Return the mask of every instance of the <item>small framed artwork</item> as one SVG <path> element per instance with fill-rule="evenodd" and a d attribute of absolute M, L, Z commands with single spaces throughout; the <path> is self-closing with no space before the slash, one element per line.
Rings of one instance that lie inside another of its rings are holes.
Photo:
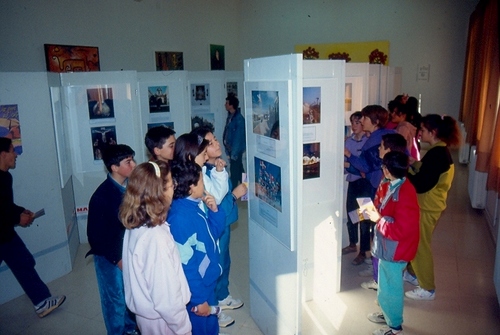
<path fill-rule="evenodd" d="M 92 143 L 93 151 L 94 161 L 102 160 L 102 155 L 103 151 L 107 146 L 112 145 L 117 145 L 116 136 L 116 130 L 115 126 L 103 126 L 101 127 L 92 127 L 91 130 Z"/>
<path fill-rule="evenodd" d="M 303 144 L 303 179 L 320 178 L 320 143 L 309 143 L 307 144 Z"/>
<path fill-rule="evenodd" d="M 165 71 L 180 70 L 184 70 L 183 59 L 183 52 L 172 52 L 156 51 L 155 54 L 156 67 L 156 71 Z"/>
<path fill-rule="evenodd" d="M 89 116 L 90 120 L 109 118 L 114 118 L 114 110 L 113 95 L 112 88 L 93 88 L 91 89 L 87 89 L 87 93 L 89 110 Z"/>
<path fill-rule="evenodd" d="M 191 121 L 191 130 L 195 129 L 199 127 L 207 127 L 213 134 L 215 131 L 215 115 L 212 113 L 207 113 L 194 111 L 192 112 Z"/>
<path fill-rule="evenodd" d="M 194 106 L 210 106 L 210 84 L 191 84 L 191 105 Z"/>
<path fill-rule="evenodd" d="M 222 45 L 217 45 L 211 44 L 210 47 L 210 60 L 211 70 L 225 70 L 225 61 L 224 46 Z"/>
<path fill-rule="evenodd" d="M 156 123 L 149 123 L 147 124 L 147 128 L 148 130 L 152 128 L 159 127 L 165 127 L 169 128 L 173 130 L 175 130 L 174 126 L 174 122 L 158 122 Z"/>
<path fill-rule="evenodd" d="M 44 44 L 47 71 L 60 73 L 67 72 L 85 72 L 100 71 L 99 54 L 98 47 L 62 45 L 48 44 Z"/>
<path fill-rule="evenodd" d="M 303 124 L 315 124 L 321 122 L 321 87 L 303 87 Z"/>
<path fill-rule="evenodd" d="M 232 94 L 236 96 L 238 96 L 238 83 L 236 82 L 227 82 L 226 84 L 227 96 L 228 96 Z"/>
<path fill-rule="evenodd" d="M 168 90 L 168 86 L 149 86 L 148 91 L 149 109 L 150 113 L 154 113 L 169 112 L 170 110 L 169 94 Z"/>

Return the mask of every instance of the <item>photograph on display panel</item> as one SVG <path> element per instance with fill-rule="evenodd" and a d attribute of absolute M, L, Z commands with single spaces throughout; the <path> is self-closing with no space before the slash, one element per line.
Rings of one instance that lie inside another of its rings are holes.
<path fill-rule="evenodd" d="M 307 144 L 303 144 L 303 179 L 320 178 L 320 143 L 309 143 Z"/>
<path fill-rule="evenodd" d="M 236 96 L 237 98 L 238 94 L 238 83 L 236 82 L 227 82 L 226 84 L 226 88 L 227 94 L 228 96 L 232 94 Z"/>
<path fill-rule="evenodd" d="M 97 119 L 110 118 L 114 118 L 114 108 L 113 95 L 112 88 L 94 88 L 90 89 L 87 89 L 87 94 L 89 114 L 89 118 L 92 120 Z"/>
<path fill-rule="evenodd" d="M 245 118 L 252 121 L 246 122 L 247 144 L 248 176 L 249 218 L 263 228 L 290 250 L 294 250 L 293 231 L 295 220 L 291 215 L 292 210 L 291 169 L 290 158 L 292 154 L 290 132 L 292 111 L 289 99 L 292 81 L 283 81 L 279 82 L 245 82 L 244 90 L 245 110 Z"/>
<path fill-rule="evenodd" d="M 17 155 L 21 155 L 23 151 L 22 148 L 21 134 L 19 118 L 18 105 L 0 105 L 0 137 L 6 137 L 11 139 L 15 151 Z"/>
<path fill-rule="evenodd" d="M 153 113 L 170 112 L 170 104 L 169 97 L 168 86 L 149 86 L 148 89 L 149 113 Z"/>
<path fill-rule="evenodd" d="M 92 146 L 93 150 L 94 161 L 102 160 L 102 155 L 103 151 L 107 146 L 112 145 L 117 145 L 116 136 L 116 130 L 115 126 L 104 126 L 100 127 L 91 127 Z"/>
<path fill-rule="evenodd" d="M 193 107 L 196 106 L 210 106 L 210 99 L 209 84 L 192 84 L 191 87 L 191 104 Z"/>
<path fill-rule="evenodd" d="M 281 181 L 281 168 L 278 166 L 257 157 L 254 157 L 255 167 L 255 194 L 257 197 L 281 212 L 282 210 Z"/>
<path fill-rule="evenodd" d="M 191 128 L 192 130 L 199 127 L 207 127 L 213 133 L 215 133 L 215 117 L 214 113 L 210 113 L 194 111 L 192 112 L 191 121 Z"/>
<path fill-rule="evenodd" d="M 266 91 L 254 90 L 251 92 L 252 104 L 253 133 L 271 138 L 271 131 L 276 124 L 279 124 L 279 91 Z M 279 134 L 277 139 L 279 140 Z"/>
<path fill-rule="evenodd" d="M 148 130 L 152 128 L 161 126 L 169 128 L 173 130 L 175 130 L 174 126 L 174 122 L 158 122 L 154 123 L 149 123 L 147 124 L 147 128 Z"/>
<path fill-rule="evenodd" d="M 320 123 L 321 119 L 321 87 L 303 87 L 303 124 L 313 124 Z"/>

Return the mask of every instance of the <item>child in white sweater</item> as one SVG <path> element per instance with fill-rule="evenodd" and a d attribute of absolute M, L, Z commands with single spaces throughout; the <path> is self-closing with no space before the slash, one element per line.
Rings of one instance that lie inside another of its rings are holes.
<path fill-rule="evenodd" d="M 138 165 L 129 178 L 127 189 L 120 210 L 120 217 L 126 229 L 123 245 L 123 272 L 126 303 L 130 310 L 136 314 L 137 324 L 142 334 L 191 334 L 192 329 L 186 308 L 191 296 L 188 285 L 181 264 L 178 250 L 171 234 L 169 225 L 165 220 L 173 195 L 173 182 L 169 167 L 166 163 L 159 161 L 150 162 Z"/>

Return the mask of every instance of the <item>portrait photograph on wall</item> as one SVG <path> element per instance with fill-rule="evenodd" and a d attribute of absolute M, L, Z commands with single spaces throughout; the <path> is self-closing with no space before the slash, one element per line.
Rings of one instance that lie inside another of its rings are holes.
<path fill-rule="evenodd" d="M 83 46 L 60 45 L 48 44 L 44 44 L 47 71 L 60 73 L 67 72 L 85 72 L 100 71 L 99 55 L 99 51 L 97 47 Z"/>
<path fill-rule="evenodd" d="M 209 84 L 192 84 L 191 87 L 191 105 L 194 106 L 210 106 L 210 99 Z"/>
<path fill-rule="evenodd" d="M 215 133 L 215 115 L 212 113 L 205 113 L 194 111 L 192 112 L 191 121 L 191 128 L 192 130 L 199 127 L 205 127 L 209 128 L 212 133 Z"/>
<path fill-rule="evenodd" d="M 278 91 L 253 91 L 251 92 L 252 106 L 253 133 L 271 138 L 271 131 L 279 121 L 279 95 Z M 279 132 L 277 138 L 279 141 Z"/>
<path fill-rule="evenodd" d="M 226 84 L 226 88 L 227 94 L 228 96 L 232 94 L 236 96 L 237 98 L 238 94 L 238 83 L 236 82 L 227 82 Z"/>
<path fill-rule="evenodd" d="M 313 124 L 320 123 L 321 119 L 321 87 L 303 87 L 303 124 Z"/>
<path fill-rule="evenodd" d="M 149 86 L 148 89 L 148 93 L 149 109 L 150 113 L 154 113 L 169 112 L 170 110 L 170 104 L 169 97 L 168 86 Z"/>
<path fill-rule="evenodd" d="M 224 51 L 225 47 L 222 45 L 218 45 L 210 44 L 210 65 L 211 70 L 225 70 L 225 56 Z"/>
<path fill-rule="evenodd" d="M 155 123 L 149 123 L 147 124 L 147 128 L 148 130 L 152 128 L 161 126 L 169 128 L 173 130 L 175 130 L 174 126 L 174 122 L 159 122 Z"/>
<path fill-rule="evenodd" d="M 102 154 L 106 147 L 110 145 L 117 145 L 116 134 L 116 130 L 115 126 L 102 126 L 100 127 L 92 127 L 91 130 L 92 143 L 93 151 L 94 161 L 98 160 L 102 160 Z"/>
<path fill-rule="evenodd" d="M 169 52 L 157 51 L 155 53 L 156 71 L 165 71 L 180 70 L 184 70 L 183 57 L 183 52 Z"/>
<path fill-rule="evenodd" d="M 22 146 L 20 125 L 19 118 L 18 105 L 0 105 L 0 137 L 11 138 L 14 149 L 18 156 L 22 154 Z"/>
<path fill-rule="evenodd" d="M 91 89 L 87 89 L 87 94 L 89 110 L 89 116 L 90 120 L 108 118 L 114 118 L 114 112 L 113 95 L 112 88 L 93 88 Z"/>
<path fill-rule="evenodd" d="M 255 170 L 255 194 L 258 198 L 271 206 L 281 212 L 282 208 L 281 181 L 281 168 L 278 166 L 254 156 Z"/>
<path fill-rule="evenodd" d="M 303 144 L 303 179 L 320 178 L 320 143 L 309 143 L 307 144 Z"/>

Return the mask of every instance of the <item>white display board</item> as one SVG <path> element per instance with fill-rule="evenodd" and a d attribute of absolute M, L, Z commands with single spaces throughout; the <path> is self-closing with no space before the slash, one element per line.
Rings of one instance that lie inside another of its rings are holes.
<path fill-rule="evenodd" d="M 102 150 L 106 145 L 121 144 L 126 144 L 133 148 L 139 157 L 143 157 L 144 146 L 141 142 L 141 133 L 140 129 L 141 119 L 138 109 L 137 86 L 136 71 L 122 71 L 120 72 L 97 72 L 61 74 L 61 82 L 64 98 L 65 112 L 68 116 L 69 139 L 71 147 L 80 149 L 71 151 L 74 175 L 78 177 L 87 172 L 103 172 Z"/>
<path fill-rule="evenodd" d="M 249 214 L 251 219 L 262 227 L 286 247 L 293 251 L 295 247 L 295 239 L 294 230 L 295 220 L 291 214 L 291 195 L 293 191 L 293 186 L 290 161 L 292 154 L 290 123 L 292 119 L 291 88 L 291 81 L 266 82 L 245 82 L 245 111 L 247 140 L 248 174 L 250 180 L 255 181 L 249 184 Z"/>
<path fill-rule="evenodd" d="M 340 287 L 340 254 L 342 234 L 342 196 L 343 152 L 345 65 L 344 61 L 302 61 L 302 55 L 289 55 L 245 60 L 245 107 L 249 180 L 249 211 L 250 285 L 251 315 L 262 330 L 270 334 L 286 334 L 315 333 L 303 331 L 303 314 L 311 310 L 327 315 L 333 309 L 336 293 Z M 272 126 L 279 121 L 279 127 Z M 324 328 L 319 325 L 315 330 Z"/>

